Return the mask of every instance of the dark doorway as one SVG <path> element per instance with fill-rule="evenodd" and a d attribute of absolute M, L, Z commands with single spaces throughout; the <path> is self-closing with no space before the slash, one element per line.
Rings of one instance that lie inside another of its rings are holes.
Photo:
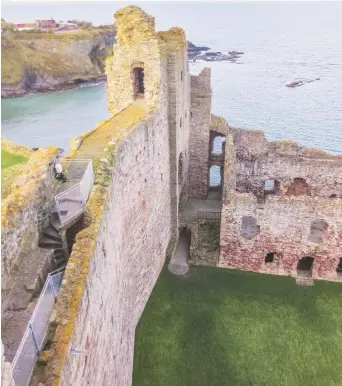
<path fill-rule="evenodd" d="M 314 258 L 306 256 L 306 257 L 301 258 L 298 262 L 297 267 L 297 273 L 299 276 L 303 276 L 310 277 L 312 274 L 312 268 L 314 260 Z"/>
<path fill-rule="evenodd" d="M 134 82 L 133 86 L 134 88 L 134 93 L 135 97 L 144 95 L 144 89 L 145 91 L 144 84 L 144 69 L 139 67 L 133 69 Z"/>

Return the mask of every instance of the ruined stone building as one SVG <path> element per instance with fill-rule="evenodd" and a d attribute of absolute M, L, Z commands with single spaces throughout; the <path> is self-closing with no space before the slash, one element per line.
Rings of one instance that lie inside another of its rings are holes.
<path fill-rule="evenodd" d="M 77 234 L 66 268 L 61 289 L 53 312 L 54 318 L 50 326 L 49 343 L 42 353 L 34 374 L 34 384 L 55 385 L 131 385 L 135 329 L 163 265 L 167 262 L 172 272 L 179 273 L 189 264 L 209 265 L 313 279 L 342 281 L 342 156 L 335 156 L 316 149 L 304 148 L 290 141 L 267 142 L 263 132 L 231 128 L 224 119 L 211 115 L 211 101 L 210 68 L 205 68 L 197 77 L 189 74 L 186 39 L 182 28 L 173 28 L 165 32 L 155 32 L 154 18 L 136 7 L 131 6 L 119 10 L 115 15 L 117 34 L 113 57 L 106 59 L 108 106 L 111 116 L 94 129 L 73 140 L 70 159 L 93 159 L 95 179 L 85 210 L 86 223 Z M 174 259 L 177 240 L 184 236 L 189 247 L 189 260 L 184 263 Z M 74 355 L 77 349 L 83 354 Z"/>

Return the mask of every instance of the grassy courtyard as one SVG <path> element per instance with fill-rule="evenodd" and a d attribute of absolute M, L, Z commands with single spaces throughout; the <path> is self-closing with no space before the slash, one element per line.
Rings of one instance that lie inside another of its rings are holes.
<path fill-rule="evenodd" d="M 171 275 L 165 267 L 159 278 L 136 330 L 133 385 L 174 386 L 260 386 L 342 386 L 341 360 L 342 356 L 342 284 L 320 281 L 313 287 L 298 287 L 292 278 L 206 267 L 192 267 L 188 275 L 182 277 Z"/>

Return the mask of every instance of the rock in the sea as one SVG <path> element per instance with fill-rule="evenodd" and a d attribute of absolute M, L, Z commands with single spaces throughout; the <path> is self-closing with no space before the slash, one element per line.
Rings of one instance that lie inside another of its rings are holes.
<path fill-rule="evenodd" d="M 286 83 L 286 87 L 294 88 L 297 87 L 301 86 L 305 84 L 313 82 L 317 80 L 320 80 L 320 78 L 316 78 L 314 79 L 307 79 L 298 80 Z"/>
<path fill-rule="evenodd" d="M 243 53 L 236 51 L 231 51 L 226 53 L 218 52 L 208 52 L 202 53 L 196 56 L 196 59 L 201 59 L 207 61 L 227 61 L 236 62 L 236 61 Z"/>

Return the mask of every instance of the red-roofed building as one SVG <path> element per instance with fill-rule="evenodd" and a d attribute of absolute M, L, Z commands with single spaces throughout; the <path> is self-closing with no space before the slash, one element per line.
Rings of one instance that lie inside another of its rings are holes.
<path fill-rule="evenodd" d="M 38 28 L 43 29 L 52 29 L 56 28 L 56 21 L 54 19 L 50 19 L 48 20 L 36 20 L 36 24 Z"/>

